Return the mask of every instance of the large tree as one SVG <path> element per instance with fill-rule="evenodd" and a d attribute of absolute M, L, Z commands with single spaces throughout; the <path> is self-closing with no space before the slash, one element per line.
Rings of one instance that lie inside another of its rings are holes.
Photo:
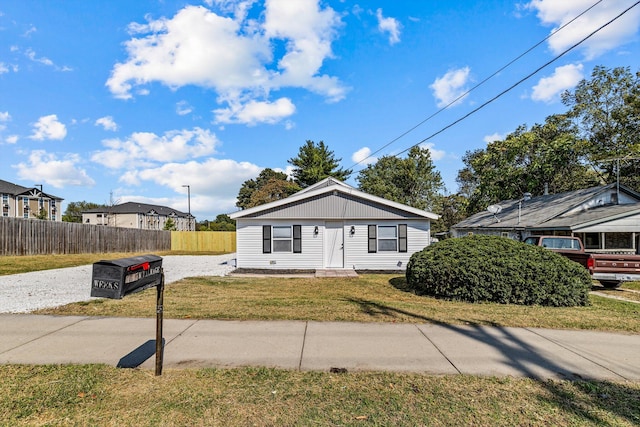
<path fill-rule="evenodd" d="M 102 204 L 98 204 L 91 202 L 82 201 L 80 202 L 72 202 L 68 203 L 62 218 L 62 221 L 71 222 L 82 223 L 82 212 L 92 209 L 104 207 L 106 206 Z"/>
<path fill-rule="evenodd" d="M 407 157 L 401 158 L 394 156 L 383 156 L 375 163 L 369 165 L 359 172 L 357 179 L 360 189 L 364 192 L 421 209 L 432 210 L 436 207 L 439 193 L 444 187 L 440 173 L 435 169 L 428 149 L 415 146 L 410 149 Z"/>
<path fill-rule="evenodd" d="M 251 179 L 244 182 L 241 187 L 237 199 L 236 206 L 242 209 L 246 209 L 266 203 L 287 197 L 301 189 L 299 186 L 289 179 L 285 173 L 266 168 L 262 170 L 256 179 Z"/>
<path fill-rule="evenodd" d="M 616 182 L 618 171 L 622 182 L 640 191 L 640 140 L 637 135 L 640 124 L 640 71 L 633 74 L 627 66 L 609 69 L 603 66 L 596 66 L 593 71 L 590 80 L 583 79 L 572 92 L 566 91 L 562 97 L 563 103 L 570 108 L 568 115 L 575 121 L 580 135 L 587 143 L 588 160 L 606 183 Z"/>
<path fill-rule="evenodd" d="M 298 156 L 290 159 L 287 162 L 294 167 L 292 172 L 295 182 L 302 188 L 308 187 L 328 177 L 333 177 L 343 181 L 347 179 L 353 171 L 339 168 L 340 158 L 336 159 L 334 153 L 321 141 L 317 144 L 313 141 L 307 140 L 305 144 L 299 148 Z"/>
<path fill-rule="evenodd" d="M 467 215 L 468 198 L 459 193 L 455 194 L 437 196 L 434 212 L 440 215 L 439 219 L 433 222 L 431 226 L 431 230 L 433 233 L 444 232 L 448 231 L 453 225 L 465 219 Z"/>
<path fill-rule="evenodd" d="M 507 199 L 520 199 L 525 192 L 540 195 L 547 191 L 555 193 L 589 187 L 601 183 L 593 172 L 583 161 L 586 155 L 586 143 L 578 138 L 570 121 L 565 116 L 557 115 L 546 118 L 545 124 L 536 124 L 530 130 L 523 125 L 503 140 L 491 142 L 486 148 L 467 152 L 463 158 L 465 166 L 458 174 L 457 180 L 461 188 L 469 199 L 468 214 L 472 214 L 484 209 L 490 204 Z"/>

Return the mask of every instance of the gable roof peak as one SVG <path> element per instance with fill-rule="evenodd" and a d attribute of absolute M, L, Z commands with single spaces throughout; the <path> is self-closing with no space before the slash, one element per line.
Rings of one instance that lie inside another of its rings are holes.
<path fill-rule="evenodd" d="M 316 189 L 321 188 L 334 186 L 338 186 L 347 189 L 355 189 L 351 186 L 336 178 L 330 176 L 312 185 L 301 190 L 294 194 L 300 194 L 305 193 L 316 190 Z"/>

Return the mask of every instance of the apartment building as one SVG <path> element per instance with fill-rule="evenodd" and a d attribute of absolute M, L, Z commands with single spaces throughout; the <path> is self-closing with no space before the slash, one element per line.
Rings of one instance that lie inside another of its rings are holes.
<path fill-rule="evenodd" d="M 0 203 L 1 215 L 4 217 L 12 217 L 30 219 L 42 219 L 56 221 L 62 221 L 62 198 L 43 192 L 43 185 L 37 185 L 31 188 L 21 186 L 4 180 L 0 180 Z"/>
<path fill-rule="evenodd" d="M 195 217 L 188 214 L 169 207 L 135 202 L 128 202 L 126 203 L 87 210 L 82 213 L 82 222 L 86 224 L 101 225 L 116 227 L 134 228 L 156 230 L 163 230 L 168 220 L 171 219 L 177 231 L 191 231 L 195 230 Z"/>

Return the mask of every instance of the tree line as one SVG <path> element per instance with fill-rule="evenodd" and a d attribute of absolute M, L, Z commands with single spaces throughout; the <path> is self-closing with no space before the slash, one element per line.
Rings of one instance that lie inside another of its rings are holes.
<path fill-rule="evenodd" d="M 386 155 L 359 171 L 355 179 L 359 189 L 367 193 L 442 215 L 432 226 L 434 232 L 445 231 L 453 224 L 502 200 L 519 199 L 525 193 L 537 195 L 575 190 L 619 181 L 632 189 L 640 190 L 640 71 L 633 73 L 629 67 L 607 68 L 599 65 L 593 69 L 590 79 L 584 79 L 571 91 L 565 91 L 561 97 L 566 112 L 547 117 L 543 123 L 520 126 L 502 140 L 493 141 L 484 148 L 467 151 L 463 158 L 464 167 L 457 174 L 458 193 L 447 194 L 440 174 L 435 168 L 428 149 L 418 145 L 411 148 L 405 157 Z M 293 168 L 292 176 L 267 168 L 255 178 L 243 182 L 235 206 L 245 209 L 287 197 L 329 176 L 344 180 L 349 178 L 354 171 L 339 168 L 340 161 L 324 142 L 307 141 L 300 148 L 297 156 L 287 161 Z"/>

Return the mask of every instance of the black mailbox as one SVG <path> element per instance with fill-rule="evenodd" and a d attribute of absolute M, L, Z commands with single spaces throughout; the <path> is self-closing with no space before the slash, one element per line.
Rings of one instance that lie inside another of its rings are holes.
<path fill-rule="evenodd" d="M 103 297 L 107 298 L 120 299 L 129 294 L 160 285 L 162 280 L 162 258 L 155 255 L 144 255 L 113 260 L 102 260 L 93 264 L 93 268 L 91 290 L 91 297 Z"/>

